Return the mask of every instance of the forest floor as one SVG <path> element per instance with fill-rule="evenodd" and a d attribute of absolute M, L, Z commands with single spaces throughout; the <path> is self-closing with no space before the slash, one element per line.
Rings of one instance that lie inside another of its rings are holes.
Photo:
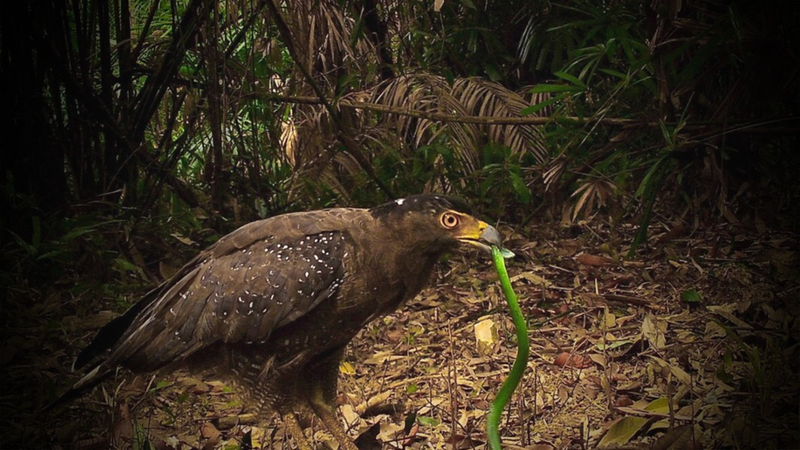
<path fill-rule="evenodd" d="M 569 227 L 531 225 L 521 231 L 503 230 L 516 257 L 506 263 L 530 329 L 531 354 L 525 375 L 500 424 L 505 448 L 547 449 L 622 448 L 800 448 L 800 300 L 800 266 L 797 237 L 756 226 L 750 232 L 730 225 L 704 230 L 652 223 L 649 240 L 632 259 L 623 258 L 636 231 L 636 224 L 614 226 L 597 219 Z M 404 309 L 370 325 L 353 342 L 340 369 L 340 417 L 361 448 L 485 448 L 487 412 L 516 355 L 515 332 L 490 259 L 473 252 L 455 255 L 438 265 L 436 281 Z M 78 307 L 87 298 L 63 296 L 71 287 L 64 285 L 19 287 L 8 291 L 13 306 L 32 317 L 4 330 L 4 345 L 0 361 L 9 371 L 0 400 L 3 448 L 74 448 L 237 449 L 247 431 L 255 448 L 294 448 L 276 416 L 260 423 L 229 386 L 200 374 L 181 372 L 135 377 L 124 371 L 86 396 L 45 416 L 35 410 L 77 378 L 67 370 L 69 361 L 97 328 L 114 316 L 112 304 Z M 319 422 L 306 422 L 307 433 L 319 448 L 337 448 Z"/>

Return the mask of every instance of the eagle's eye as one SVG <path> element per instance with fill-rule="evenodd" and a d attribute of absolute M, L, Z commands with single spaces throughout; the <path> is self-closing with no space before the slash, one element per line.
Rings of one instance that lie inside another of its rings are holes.
<path fill-rule="evenodd" d="M 444 212 L 440 217 L 440 223 L 443 227 L 447 229 L 452 229 L 459 225 L 460 220 L 458 216 L 450 212 Z"/>

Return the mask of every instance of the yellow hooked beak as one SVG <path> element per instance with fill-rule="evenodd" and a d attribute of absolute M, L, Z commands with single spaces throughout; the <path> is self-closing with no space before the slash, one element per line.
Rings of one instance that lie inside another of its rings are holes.
<path fill-rule="evenodd" d="M 469 227 L 466 233 L 457 236 L 458 240 L 464 243 L 476 246 L 486 251 L 491 252 L 491 247 L 496 246 L 502 249 L 502 239 L 500 234 L 496 228 L 480 220 L 475 220 L 475 226 Z"/>

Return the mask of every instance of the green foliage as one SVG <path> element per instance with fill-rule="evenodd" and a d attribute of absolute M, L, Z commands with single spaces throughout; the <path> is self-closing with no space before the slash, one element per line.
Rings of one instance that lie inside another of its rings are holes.
<path fill-rule="evenodd" d="M 517 203 L 526 204 L 531 201 L 531 192 L 524 179 L 524 154 L 512 154 L 508 147 L 495 144 L 490 144 L 482 149 L 483 166 L 475 175 L 476 181 L 479 181 L 477 193 L 478 198 L 490 201 L 499 208 L 504 208 L 510 200 Z M 499 199 L 500 203 L 493 203 Z"/>
<path fill-rule="evenodd" d="M 0 267 L 0 278 L 5 286 L 18 284 L 23 280 L 33 283 L 46 282 L 58 277 L 65 268 L 71 270 L 77 263 L 84 264 L 88 267 L 105 266 L 113 261 L 115 253 L 108 249 L 102 231 L 119 226 L 120 220 L 104 220 L 89 216 L 78 216 L 57 222 L 47 221 L 43 222 L 40 216 L 31 217 L 30 234 L 26 239 L 11 230 L 3 230 L 12 239 L 4 241 L 2 250 L 4 255 L 3 263 Z"/>
<path fill-rule="evenodd" d="M 796 68 L 796 58 L 765 56 L 764 48 L 777 55 L 788 55 L 798 38 L 784 26 L 799 16 L 795 8 L 787 12 L 751 2 L 677 4 L 672 2 L 525 1 L 513 0 L 495 8 L 470 1 L 445 2 L 434 12 L 427 3 L 405 2 L 390 12 L 380 4 L 376 13 L 384 29 L 373 30 L 359 8 L 324 2 L 314 6 L 315 21 L 290 20 L 298 49 L 316 49 L 302 63 L 329 101 L 363 96 L 381 82 L 383 64 L 389 64 L 396 75 L 420 72 L 455 82 L 475 75 L 537 97 L 521 114 L 552 116 L 544 149 L 533 158 L 518 146 L 501 153 L 484 128 L 471 140 L 476 148 L 457 148 L 449 138 L 460 132 L 441 124 L 428 128 L 439 137 L 426 141 L 417 136 L 398 136 L 402 141 L 385 141 L 369 127 L 379 128 L 385 113 L 347 118 L 343 132 L 319 105 L 283 101 L 275 96 L 316 92 L 297 66 L 273 20 L 262 16 L 262 7 L 241 3 L 213 3 L 213 9 L 202 12 L 187 51 L 168 55 L 182 18 L 194 2 L 114 4 L 115 19 L 129 17 L 130 36 L 114 35 L 114 42 L 96 42 L 86 37 L 125 32 L 123 28 L 105 30 L 98 11 L 78 1 L 63 10 L 64 31 L 55 47 L 66 49 L 55 66 L 43 60 L 43 72 L 57 74 L 61 67 L 82 68 L 72 76 L 80 86 L 64 89 L 58 76 L 42 78 L 45 105 L 40 115 L 55 131 L 53 142 L 69 142 L 63 158 L 69 204 L 83 204 L 102 196 L 102 215 L 159 215 L 171 212 L 177 201 L 221 218 L 212 225 L 224 228 L 228 218 L 244 221 L 298 208 L 347 203 L 367 205 L 385 200 L 386 193 L 374 193 L 377 179 L 396 196 L 434 189 L 472 196 L 482 205 L 526 205 L 539 202 L 545 188 L 575 192 L 587 180 L 604 180 L 618 187 L 650 186 L 635 196 L 644 234 L 658 184 L 668 182 L 652 170 L 663 169 L 661 150 L 700 154 L 708 151 L 718 160 L 743 151 L 732 146 L 685 138 L 690 132 L 675 123 L 764 116 L 771 111 L 792 113 L 799 83 L 774 83 L 789 89 L 744 89 L 761 63 Z M 365 158 L 375 175 L 359 164 L 340 171 L 337 155 L 346 153 L 332 138 L 337 132 L 365 133 Z M 669 129 L 662 142 L 646 128 L 632 134 L 604 125 L 605 118 L 660 122 Z M 175 73 L 167 73 L 155 91 L 166 95 L 149 97 L 148 75 L 172 58 L 177 60 Z M 96 113 L 101 107 L 78 112 L 69 104 L 105 104 L 108 116 Z M 563 164 L 540 184 L 550 158 Z M 283 2 L 287 17 L 293 17 L 301 5 Z M 157 105 L 150 118 L 138 106 L 149 101 Z M 114 135 L 115 130 L 144 130 L 141 136 Z M 491 116 L 495 111 L 485 105 L 470 112 Z M 94 46 L 108 45 L 108 60 Z M 302 154 L 310 146 L 328 154 Z M 462 156 L 470 151 L 480 156 L 470 162 Z M 778 71 L 765 71 L 769 80 L 777 80 Z M 377 32 L 384 33 L 385 43 L 374 40 Z M 696 166 L 682 165 L 680 171 L 700 169 Z M 374 59 L 382 51 L 391 61 Z M 590 118 L 589 124 L 566 118 Z M 35 209 L 43 200 L 34 196 Z"/>
<path fill-rule="evenodd" d="M 37 97 L 42 103 L 30 104 L 24 125 L 47 124 L 41 149 L 62 151 L 51 156 L 64 178 L 66 204 L 49 205 L 47 196 L 27 186 L 47 186 L 47 176 L 29 180 L 25 170 L 4 168 L 2 201 L 11 208 L 2 245 L 11 258 L 0 273 L 5 281 L 33 270 L 51 270 L 89 248 L 98 265 L 128 281 L 143 280 L 153 273 L 148 251 L 141 260 L 127 253 L 127 243 L 151 232 L 165 240 L 172 232 L 200 246 L 243 222 L 296 209 L 343 204 L 370 205 L 386 200 L 387 194 L 374 189 L 377 179 L 396 197 L 428 190 L 446 191 L 472 199 L 488 215 L 527 214 L 550 190 L 558 201 L 578 192 L 596 197 L 573 196 L 576 215 L 616 200 L 600 196 L 633 194 L 627 211 L 641 220 L 630 254 L 646 240 L 649 221 L 657 202 L 670 194 L 695 208 L 694 192 L 719 190 L 711 201 L 724 202 L 732 186 L 726 170 L 767 171 L 781 181 L 796 182 L 783 160 L 792 160 L 793 137 L 769 141 L 749 140 L 727 139 L 725 126 L 708 131 L 695 124 L 797 113 L 798 82 L 781 78 L 782 68 L 796 74 L 798 38 L 788 27 L 800 15 L 796 7 L 785 10 L 751 2 L 674 4 L 573 0 L 556 2 L 512 0 L 497 8 L 468 1 L 444 2 L 437 12 L 428 3 L 404 2 L 391 11 L 377 8 L 384 30 L 372 30 L 359 9 L 326 2 L 315 5 L 316 29 L 299 19 L 291 21 L 298 49 L 316 48 L 303 64 L 332 104 L 342 98 L 366 99 L 383 80 L 376 31 L 384 31 L 394 75 L 418 73 L 445 82 L 422 97 L 422 105 L 469 76 L 492 80 L 505 90 L 474 80 L 474 90 L 461 91 L 477 106 L 457 113 L 506 116 L 508 109 L 497 108 L 515 88 L 536 99 L 520 109 L 523 116 L 548 115 L 553 121 L 540 127 L 547 145 L 534 148 L 526 135 L 518 145 L 499 143 L 490 125 L 468 129 L 434 121 L 418 133 L 412 125 L 393 135 L 382 128 L 391 113 L 358 111 L 339 117 L 346 128 L 343 132 L 323 108 L 306 97 L 296 103 L 276 96 L 307 95 L 315 90 L 299 69 L 273 20 L 251 3 L 213 3 L 212 10 L 194 11 L 200 15 L 185 51 L 172 45 L 182 18 L 194 2 L 113 4 L 114 20 L 99 20 L 100 11 L 86 3 L 68 2 L 50 13 L 64 21 L 53 48 L 64 50 L 38 62 L 41 74 L 19 100 Z M 334 137 L 345 131 L 363 142 L 364 160 L 357 163 Z M 38 5 L 25 5 L 23 31 L 47 29 Z M 698 186 L 699 172 L 715 161 L 719 167 L 711 186 Z M 163 63 L 177 61 L 174 73 L 165 73 L 158 86 L 147 86 Z M 639 128 L 607 125 L 610 120 L 635 120 Z M 129 16 L 130 36 L 116 21 Z M 281 3 L 290 18 L 299 4 Z M 67 77 L 76 85 L 64 85 L 64 69 L 76 71 Z M 453 114 L 454 99 L 438 111 Z M 591 183 L 603 183 L 608 189 L 591 191 Z M 140 108 L 149 102 L 156 106 L 151 113 Z"/>
<path fill-rule="evenodd" d="M 681 299 L 685 302 L 689 304 L 698 304 L 702 302 L 702 298 L 700 294 L 697 290 L 693 289 L 689 289 L 681 293 Z"/>
<path fill-rule="evenodd" d="M 510 221 L 531 215 L 549 197 L 556 208 L 572 198 L 575 218 L 606 206 L 637 218 L 639 225 L 628 257 L 646 244 L 648 228 L 661 200 L 696 213 L 700 207 L 727 219 L 753 188 L 767 189 L 778 213 L 797 210 L 798 183 L 797 118 L 800 114 L 799 35 L 800 7 L 748 1 L 624 2 L 512 0 L 499 4 L 460 0 L 443 2 L 438 12 L 427 2 L 376 3 L 380 29 L 371 29 L 359 5 L 337 2 L 279 2 L 293 37 L 288 43 L 261 2 L 210 2 L 210 9 L 190 9 L 207 2 L 69 2 L 7 2 L 9 22 L 2 30 L 3 80 L 7 86 L 7 142 L 24 142 L 0 157 L 0 251 L 0 283 L 8 288 L 0 323 L 22 329 L 34 322 L 47 334 L 65 330 L 61 317 L 124 307 L 195 252 L 245 222 L 297 209 L 343 205 L 371 206 L 388 198 L 375 187 L 378 180 L 396 197 L 433 189 L 466 197 L 488 217 Z M 345 112 L 338 100 L 388 106 L 378 87 L 416 73 L 442 82 L 414 103 L 402 94 L 394 108 L 436 104 L 428 113 L 489 119 L 542 116 L 551 120 L 540 127 L 543 143 L 526 134 L 514 146 L 497 137 L 516 126 L 481 124 L 468 129 L 436 118 L 420 128 L 421 117 L 359 108 Z M 721 381 L 736 381 L 736 362 L 745 360 L 759 408 L 767 408 L 783 342 L 770 336 L 765 350 L 729 331 L 731 341 L 717 373 Z M 336 137 L 342 134 L 355 139 L 363 153 L 361 162 Z M 466 80 L 479 87 L 458 98 L 448 89 Z M 509 93 L 521 93 L 525 104 L 508 109 Z M 317 88 L 340 116 L 335 117 L 319 104 Z M 681 298 L 693 304 L 699 295 L 686 290 Z M 131 445 L 142 449 L 152 445 L 145 436 Z M 755 215 L 750 204 L 736 212 Z M 398 115 L 407 125 L 392 128 Z"/>
<path fill-rule="evenodd" d="M 131 448 L 134 450 L 154 450 L 156 448 L 151 440 L 150 441 L 148 430 L 138 421 L 134 421 L 133 425 L 134 431 L 133 438 L 131 444 Z"/>
<path fill-rule="evenodd" d="M 419 416 L 418 415 L 417 420 L 421 425 L 426 426 L 434 427 L 438 425 L 439 425 L 440 421 L 432 417 L 424 416 Z"/>
<path fill-rule="evenodd" d="M 389 149 L 374 160 L 377 175 L 399 196 L 422 192 L 429 189 L 440 190 L 446 186 L 456 195 L 471 199 L 484 210 L 487 214 L 501 216 L 504 211 L 516 206 L 528 204 L 532 198 L 532 192 L 526 181 L 527 177 L 526 172 L 532 164 L 532 156 L 522 153 L 513 153 L 509 147 L 493 143 L 488 144 L 479 151 L 482 158 L 480 168 L 471 172 L 465 170 L 461 162 L 456 159 L 453 150 L 441 142 L 419 147 L 410 158 Z M 379 198 L 368 198 L 370 194 L 365 197 L 359 197 L 361 203 L 373 204 L 383 200 Z M 375 192 L 366 179 L 362 188 L 368 192 Z"/>
<path fill-rule="evenodd" d="M 396 150 L 390 148 L 376 157 L 373 161 L 377 175 L 398 194 L 421 192 L 428 187 L 444 182 L 452 181 L 452 177 L 458 173 L 458 164 L 451 149 L 442 143 L 437 142 L 432 144 L 418 147 L 409 157 Z"/>
<path fill-rule="evenodd" d="M 670 151 L 664 151 L 662 155 L 650 166 L 633 197 L 642 202 L 644 211 L 639 228 L 634 238 L 627 256 L 630 258 L 634 256 L 639 246 L 646 240 L 648 227 L 652 216 L 654 206 L 659 193 L 668 177 L 676 165 L 676 161 Z"/>
<path fill-rule="evenodd" d="M 649 7 L 629 2 L 601 3 L 585 1 L 558 2 L 531 14 L 521 44 L 521 58 L 553 74 L 553 79 L 541 82 L 531 89 L 531 93 L 548 93 L 553 96 L 543 103 L 525 109 L 526 115 L 554 107 L 553 119 L 563 126 L 549 129 L 549 145 L 567 162 L 557 173 L 568 173 L 573 167 L 595 179 L 612 180 L 618 186 L 639 186 L 634 196 L 641 225 L 631 252 L 644 241 L 652 209 L 659 199 L 669 195 L 681 196 L 688 207 L 693 205 L 691 195 L 698 189 L 710 189 L 696 185 L 701 166 L 688 162 L 705 157 L 718 161 L 723 170 L 716 172 L 711 189 L 723 191 L 717 199 L 723 199 L 731 182 L 729 171 L 737 165 L 725 161 L 730 149 L 716 142 L 747 142 L 751 146 L 737 149 L 740 157 L 746 159 L 765 152 L 756 139 L 725 139 L 725 134 L 702 133 L 685 128 L 687 123 L 769 117 L 774 111 L 797 111 L 788 98 L 797 98 L 797 83 L 781 82 L 792 94 L 745 88 L 750 80 L 760 87 L 766 86 L 752 77 L 765 69 L 775 81 L 781 76 L 777 66 L 798 65 L 798 58 L 789 55 L 790 42 L 797 43 L 797 35 L 784 36 L 784 27 L 776 25 L 798 17 L 796 8 L 779 18 L 775 8 L 738 1 L 726 6 L 710 2 L 693 5 L 658 2 Z M 604 126 L 605 118 L 641 120 L 645 122 L 657 117 L 662 134 L 650 133 L 645 127 L 635 134 Z M 546 178 L 546 184 L 568 183 L 564 188 L 574 190 L 592 181 L 579 176 Z M 756 42 L 785 57 L 766 61 Z M 595 119 L 593 123 L 578 123 L 559 119 L 566 116 Z M 774 40 L 778 34 L 787 39 L 780 43 Z M 762 100 L 759 105 L 752 103 L 757 95 Z M 743 172 L 760 170 L 752 165 Z M 669 21 L 678 17 L 681 25 Z M 785 158 L 783 151 L 773 157 Z M 725 211 L 727 205 L 714 205 Z M 705 139 L 691 139 L 700 134 Z"/>

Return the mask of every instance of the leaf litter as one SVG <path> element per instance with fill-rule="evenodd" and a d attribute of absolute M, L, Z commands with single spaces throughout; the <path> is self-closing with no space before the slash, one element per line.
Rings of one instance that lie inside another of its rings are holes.
<path fill-rule="evenodd" d="M 797 238 L 777 232 L 749 233 L 731 226 L 673 236 L 643 244 L 636 260 L 621 260 L 636 230 L 633 225 L 610 226 L 598 220 L 566 229 L 537 224 L 516 232 L 505 230 L 518 257 L 506 263 L 530 326 L 531 356 L 525 376 L 500 423 L 505 448 L 609 448 L 637 444 L 665 448 L 798 447 L 800 316 Z M 339 399 L 342 423 L 363 448 L 484 448 L 485 418 L 491 402 L 512 364 L 516 352 L 514 330 L 489 259 L 477 254 L 456 255 L 437 267 L 437 281 L 404 309 L 367 326 L 354 340 L 340 369 Z M 123 372 L 53 417 L 43 418 L 31 412 L 48 397 L 40 390 L 18 405 L 3 402 L 5 415 L 11 442 L 47 442 L 58 448 L 104 448 L 110 443 L 119 448 L 192 449 L 239 449 L 247 432 L 255 448 L 291 448 L 291 440 L 275 416 L 262 420 L 250 412 L 233 387 L 207 376 L 180 370 L 136 378 Z M 7 342 L 18 343 L 0 353 L 9 366 L 8 386 L 12 391 L 36 382 L 54 392 L 62 392 L 75 377 L 65 370 L 77 347 L 113 314 L 58 307 L 58 294 L 30 290 L 45 299 L 36 308 L 52 321 L 3 331 Z M 303 421 L 315 431 L 311 437 L 323 449 L 337 446 L 319 423 Z M 59 333 L 44 332 L 54 319 L 63 327 Z"/>

